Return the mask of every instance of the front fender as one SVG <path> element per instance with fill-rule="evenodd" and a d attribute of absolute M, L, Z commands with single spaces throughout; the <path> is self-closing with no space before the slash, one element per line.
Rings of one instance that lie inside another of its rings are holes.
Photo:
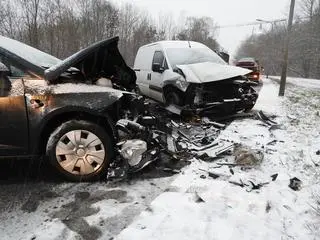
<path fill-rule="evenodd" d="M 99 121 L 103 118 L 110 129 L 114 137 L 116 137 L 113 127 L 112 113 L 109 111 L 113 111 L 115 105 L 119 99 L 102 93 L 88 93 L 84 94 L 66 94 L 51 95 L 44 99 L 43 106 L 35 109 L 28 105 L 29 129 L 29 148 L 32 153 L 39 152 L 39 142 L 44 140 L 42 137 L 44 133 L 48 129 L 55 128 L 64 121 L 74 118 L 82 118 L 93 121 Z"/>

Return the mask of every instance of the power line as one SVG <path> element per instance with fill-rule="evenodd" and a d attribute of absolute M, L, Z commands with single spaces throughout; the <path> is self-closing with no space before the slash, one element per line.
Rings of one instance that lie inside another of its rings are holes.
<path fill-rule="evenodd" d="M 233 25 L 227 25 L 215 26 L 218 28 L 224 28 L 239 27 L 246 26 L 259 25 L 263 23 L 257 22 L 252 22 L 250 23 L 235 24 Z"/>
<path fill-rule="evenodd" d="M 255 22 L 250 22 L 237 24 L 225 25 L 218 25 L 215 27 L 220 28 L 227 28 L 238 27 L 251 26 L 265 24 L 273 24 L 275 23 L 287 21 L 287 19 L 283 18 L 285 19 L 268 20 L 258 19 L 257 18 Z M 310 19 L 309 17 L 298 17 L 299 20 L 305 20 Z"/>

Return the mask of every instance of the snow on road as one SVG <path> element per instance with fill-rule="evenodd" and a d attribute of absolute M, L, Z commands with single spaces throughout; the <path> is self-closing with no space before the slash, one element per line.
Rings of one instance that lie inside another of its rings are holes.
<path fill-rule="evenodd" d="M 24 181 L 7 183 L 2 181 L 0 187 L 0 239 L 3 240 L 72 240 L 77 239 L 82 240 L 109 239 L 116 235 L 132 221 L 134 217 L 147 207 L 153 199 L 163 192 L 166 187 L 172 182 L 172 177 L 162 177 L 164 178 L 142 179 L 134 179 L 128 184 L 127 182 L 113 183 L 100 182 L 92 183 L 71 183 L 31 182 Z"/>
<path fill-rule="evenodd" d="M 279 127 L 271 128 L 259 120 L 253 119 L 243 119 L 234 121 L 219 137 L 247 145 L 264 153 L 264 159 L 260 165 L 250 169 L 244 169 L 240 167 L 233 167 L 234 176 L 226 165 L 218 169 L 216 162 L 205 162 L 195 159 L 191 165 L 172 183 L 170 190 L 162 194 L 153 201 L 148 209 L 140 214 L 133 223 L 117 236 L 116 240 L 151 239 L 178 239 L 182 240 L 217 239 L 320 239 L 320 215 L 315 211 L 319 206 L 320 196 L 319 179 L 320 169 L 320 156 L 315 153 L 320 147 L 320 97 L 319 90 L 313 88 L 308 90 L 299 88 L 294 85 L 288 86 L 285 98 L 278 98 L 278 84 L 264 78 L 264 84 L 254 111 L 263 110 L 267 114 L 276 116 L 275 121 L 279 123 Z M 300 191 L 295 191 L 288 187 L 290 180 L 294 176 L 302 181 L 302 187 Z M 217 172 L 223 176 L 216 179 L 210 177 L 200 169 Z M 250 181 L 255 184 L 268 183 L 257 190 L 253 190 Z M 233 156 L 227 156 L 217 161 L 222 162 L 233 162 Z M 228 181 L 248 184 L 243 187 L 232 184 Z M 278 173 L 277 179 L 273 182 L 271 176 Z"/>

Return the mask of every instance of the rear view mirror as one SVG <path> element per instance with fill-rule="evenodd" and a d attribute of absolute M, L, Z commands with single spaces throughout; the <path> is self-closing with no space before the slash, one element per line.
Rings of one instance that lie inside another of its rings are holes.
<path fill-rule="evenodd" d="M 164 72 L 164 68 L 159 64 L 161 63 L 153 63 L 152 67 L 152 71 L 161 73 Z"/>

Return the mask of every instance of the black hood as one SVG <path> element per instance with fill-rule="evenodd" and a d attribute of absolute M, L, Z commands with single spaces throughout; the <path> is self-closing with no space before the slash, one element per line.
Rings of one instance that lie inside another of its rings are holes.
<path fill-rule="evenodd" d="M 119 51 L 118 46 L 119 37 L 116 37 L 98 42 L 76 53 L 55 65 L 47 69 L 44 74 L 46 80 L 51 83 L 62 82 L 58 80 L 62 73 L 69 71 L 75 71 L 79 70 L 83 75 L 85 80 L 96 81 L 98 78 L 103 77 L 109 78 L 115 83 L 127 89 L 134 89 L 136 82 L 136 77 L 135 73 L 125 62 Z"/>

